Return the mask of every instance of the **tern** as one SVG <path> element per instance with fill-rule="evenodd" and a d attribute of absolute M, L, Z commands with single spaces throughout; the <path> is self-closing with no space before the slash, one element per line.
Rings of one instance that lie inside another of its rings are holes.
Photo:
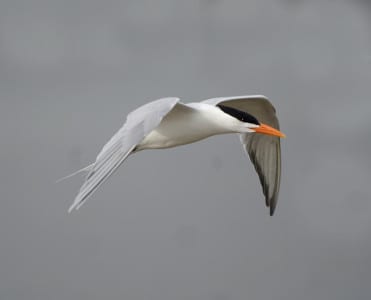
<path fill-rule="evenodd" d="M 250 95 L 248 96 L 224 97 L 215 98 L 193 103 L 182 103 L 179 98 L 172 97 L 164 98 L 148 103 L 136 109 L 128 115 L 125 123 L 104 146 L 96 158 L 94 163 L 68 176 L 74 175 L 82 171 L 88 172 L 86 178 L 69 210 L 79 209 L 84 203 L 97 189 L 102 183 L 106 181 L 131 154 L 148 149 L 158 149 L 169 148 L 192 143 L 218 134 L 236 133 L 240 135 L 240 141 L 254 166 L 259 177 L 265 199 L 266 206 L 269 207 L 270 215 L 274 213 L 280 188 L 281 164 L 280 137 L 286 137 L 279 129 L 279 124 L 274 107 L 266 97 L 261 95 Z"/>

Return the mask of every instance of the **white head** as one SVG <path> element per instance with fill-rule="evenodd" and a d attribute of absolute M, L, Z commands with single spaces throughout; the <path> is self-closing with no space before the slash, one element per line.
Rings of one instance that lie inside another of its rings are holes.
<path fill-rule="evenodd" d="M 283 133 L 276 129 L 268 125 L 259 122 L 257 118 L 250 114 L 244 111 L 239 110 L 231 107 L 222 105 L 217 106 L 225 113 L 235 118 L 238 122 L 239 128 L 241 133 L 259 133 L 276 136 L 281 137 L 286 137 Z"/>

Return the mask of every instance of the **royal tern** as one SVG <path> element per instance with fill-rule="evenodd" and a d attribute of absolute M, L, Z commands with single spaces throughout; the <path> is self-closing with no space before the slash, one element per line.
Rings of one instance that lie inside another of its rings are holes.
<path fill-rule="evenodd" d="M 275 109 L 266 97 L 258 95 L 250 96 L 224 97 L 209 99 L 201 102 L 184 104 L 177 98 L 164 98 L 151 102 L 140 107 L 129 114 L 125 123 L 111 139 L 106 143 L 93 164 L 73 174 L 86 170 L 88 173 L 80 190 L 69 210 L 79 209 L 82 205 L 104 181 L 108 179 L 130 154 L 147 149 L 158 149 L 174 147 L 195 142 L 214 135 L 232 133 L 239 133 L 241 141 L 246 152 L 249 156 L 258 174 L 265 198 L 266 205 L 270 210 L 270 215 L 273 215 L 276 205 L 280 185 L 281 167 L 280 138 L 285 136 L 279 130 L 279 123 L 275 113 Z"/>

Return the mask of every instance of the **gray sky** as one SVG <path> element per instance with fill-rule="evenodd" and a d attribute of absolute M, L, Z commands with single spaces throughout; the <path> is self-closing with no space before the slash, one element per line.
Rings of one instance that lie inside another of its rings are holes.
<path fill-rule="evenodd" d="M 273 299 L 277 300 L 346 299 L 369 299 L 371 276 L 371 195 L 370 191 L 371 115 L 370 87 L 371 79 L 371 7 L 367 1 L 222 0 L 88 1 L 0 0 L 0 135 L 2 142 L 0 153 L 0 299 L 9 300 L 121 299 L 182 300 Z M 57 185 L 55 180 L 90 163 L 103 145 L 124 122 L 126 114 L 141 104 L 164 96 L 180 96 L 185 102 L 213 97 L 242 94 L 263 94 L 269 97 L 277 108 L 282 130 L 289 137 L 282 141 L 283 163 L 283 179 L 277 211 L 273 219 L 268 215 L 256 174 L 234 135 L 216 137 L 184 147 L 161 151 L 147 151 L 131 157 L 78 213 L 68 215 L 67 210 L 83 180 L 79 176 Z"/>

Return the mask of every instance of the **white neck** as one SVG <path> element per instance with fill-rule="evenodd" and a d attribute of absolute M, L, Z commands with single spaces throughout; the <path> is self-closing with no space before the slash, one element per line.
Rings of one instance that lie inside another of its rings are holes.
<path fill-rule="evenodd" d="M 168 115 L 141 143 L 137 148 L 138 150 L 160 148 L 168 148 L 195 142 L 217 134 L 236 133 L 246 133 L 251 131 L 247 126 L 249 124 L 241 122 L 235 118 L 223 112 L 222 110 L 215 106 L 203 103 L 191 103 L 186 106 L 192 109 L 185 113 L 183 112 L 179 113 L 175 110 Z"/>

